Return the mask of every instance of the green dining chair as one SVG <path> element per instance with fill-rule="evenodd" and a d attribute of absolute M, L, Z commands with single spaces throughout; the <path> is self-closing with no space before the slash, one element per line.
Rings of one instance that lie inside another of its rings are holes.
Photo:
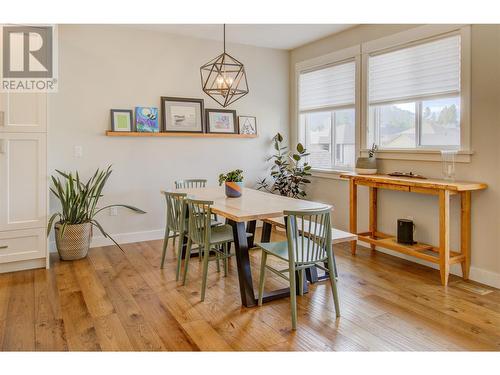
<path fill-rule="evenodd" d="M 211 226 L 211 207 L 213 201 L 196 200 L 187 198 L 186 203 L 188 209 L 189 221 L 188 240 L 185 257 L 183 279 L 183 286 L 186 282 L 192 244 L 197 244 L 199 247 L 200 255 L 203 254 L 203 273 L 202 278 L 201 301 L 204 301 L 206 289 L 208 269 L 208 265 L 211 250 L 215 253 L 215 257 L 211 260 L 216 260 L 217 271 L 220 272 L 219 260 L 222 260 L 224 264 L 224 276 L 227 276 L 228 266 L 228 258 L 231 256 L 229 250 L 229 245 L 233 240 L 233 231 L 230 225 Z"/>
<path fill-rule="evenodd" d="M 185 201 L 186 193 L 179 193 L 162 191 L 162 193 L 166 199 L 166 224 L 161 263 L 161 268 L 164 268 L 164 264 L 168 243 L 170 238 L 180 237 L 178 242 L 177 257 L 176 280 L 178 280 L 180 275 L 180 268 L 182 256 L 182 252 L 183 236 L 186 235 L 187 230 L 186 209 Z M 174 243 L 174 250 L 175 248 L 175 241 Z"/>
<path fill-rule="evenodd" d="M 178 189 L 197 188 L 201 188 L 206 187 L 207 180 L 205 179 L 182 179 L 184 180 L 179 180 L 175 181 L 175 188 Z"/>
<path fill-rule="evenodd" d="M 290 285 L 291 314 L 292 320 L 292 329 L 296 331 L 297 323 L 296 286 L 298 281 L 299 295 L 303 295 L 303 288 L 306 269 L 316 267 L 328 272 L 330 276 L 331 287 L 335 306 L 336 316 L 340 316 L 339 300 L 336 281 L 332 248 L 331 227 L 330 208 L 318 210 L 285 211 L 287 226 L 287 241 L 280 242 L 256 243 L 262 250 L 258 299 L 258 305 L 262 306 L 266 270 L 270 270 L 277 275 L 289 281 Z M 269 254 L 289 263 L 287 268 L 282 271 L 267 265 L 267 258 Z M 325 261 L 328 267 L 324 267 Z M 295 279 L 298 274 L 298 280 Z"/>
<path fill-rule="evenodd" d="M 198 188 L 202 188 L 206 187 L 207 180 L 205 179 L 182 179 L 184 180 L 179 180 L 175 181 L 175 188 L 178 189 Z M 216 214 L 212 214 L 213 218 L 217 222 L 218 218 Z M 174 239 L 174 247 L 175 245 L 175 237 Z"/>

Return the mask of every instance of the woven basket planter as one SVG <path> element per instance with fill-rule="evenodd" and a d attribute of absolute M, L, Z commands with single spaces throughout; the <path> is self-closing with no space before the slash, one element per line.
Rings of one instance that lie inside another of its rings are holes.
<path fill-rule="evenodd" d="M 61 233 L 61 224 L 57 223 L 55 226 L 55 231 L 56 245 L 59 255 L 62 260 L 73 260 L 85 258 L 87 255 L 92 235 L 92 223 L 87 223 L 71 225 L 66 225 L 63 236 Z"/>

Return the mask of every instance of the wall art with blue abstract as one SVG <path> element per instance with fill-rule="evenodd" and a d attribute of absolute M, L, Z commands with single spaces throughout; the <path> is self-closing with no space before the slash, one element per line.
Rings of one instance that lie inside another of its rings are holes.
<path fill-rule="evenodd" d="M 155 133 L 159 132 L 158 108 L 152 107 L 135 107 L 136 129 L 137 132 L 151 132 Z"/>

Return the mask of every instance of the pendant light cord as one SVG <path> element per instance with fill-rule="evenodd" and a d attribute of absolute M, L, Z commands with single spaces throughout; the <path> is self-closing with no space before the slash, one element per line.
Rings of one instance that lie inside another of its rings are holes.
<path fill-rule="evenodd" d="M 224 54 L 226 51 L 226 36 L 225 32 L 226 26 L 227 25 L 223 24 L 223 44 Z"/>

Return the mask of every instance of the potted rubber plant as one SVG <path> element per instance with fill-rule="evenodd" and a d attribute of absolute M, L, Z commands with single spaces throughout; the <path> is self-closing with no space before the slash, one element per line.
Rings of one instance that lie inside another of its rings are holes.
<path fill-rule="evenodd" d="M 99 201 L 102 196 L 103 189 L 112 172 L 110 165 L 106 170 L 97 170 L 86 182 L 82 182 L 78 173 L 67 173 L 56 170 L 58 176 L 51 176 L 52 184 L 51 191 L 61 204 L 61 210 L 51 215 L 47 229 L 47 237 L 54 226 L 56 245 L 59 255 L 64 260 L 74 260 L 86 257 L 89 249 L 92 236 L 92 228 L 96 227 L 104 237 L 109 239 L 121 249 L 119 245 L 103 228 L 96 218 L 99 213 L 112 207 L 123 207 L 137 213 L 145 214 L 143 210 L 129 205 L 121 204 L 113 204 L 98 208 Z"/>
<path fill-rule="evenodd" d="M 304 199 L 307 195 L 305 189 L 306 184 L 311 183 L 310 177 L 312 168 L 306 160 L 309 154 L 305 147 L 299 142 L 293 151 L 288 151 L 288 147 L 283 144 L 283 137 L 279 132 L 272 138 L 275 154 L 269 157 L 267 161 L 273 161 L 270 175 L 273 183 L 269 183 L 267 177 L 257 182 L 257 190 L 265 190 L 272 193 L 277 192 L 283 196 L 299 199 Z"/>
<path fill-rule="evenodd" d="M 377 145 L 373 144 L 370 150 L 368 150 L 368 157 L 358 157 L 355 170 L 359 174 L 366 174 L 364 175 L 372 174 L 376 174 L 378 170 L 377 160 L 375 154 L 377 150 Z"/>
<path fill-rule="evenodd" d="M 227 174 L 219 174 L 219 183 L 220 187 L 225 182 L 225 193 L 227 197 L 231 198 L 235 198 L 240 197 L 242 193 L 243 183 L 243 170 L 238 169 L 225 173 Z"/>

